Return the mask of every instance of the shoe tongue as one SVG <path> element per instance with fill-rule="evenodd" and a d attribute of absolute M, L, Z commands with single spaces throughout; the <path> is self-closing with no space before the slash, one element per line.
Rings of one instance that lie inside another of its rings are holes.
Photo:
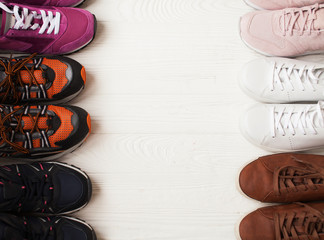
<path fill-rule="evenodd" d="M 15 19 L 13 15 L 13 14 L 2 11 L 2 13 L 0 13 L 1 26 L 0 31 L 0 36 L 5 35 L 8 31 L 8 30 L 14 26 L 16 20 Z"/>
<path fill-rule="evenodd" d="M 52 193 L 53 195 L 53 190 L 51 190 L 52 185 L 48 183 L 47 182 L 44 186 L 43 195 L 49 198 L 51 198 Z"/>
<path fill-rule="evenodd" d="M 53 185 L 51 185 L 56 187 L 51 189 L 52 193 L 53 199 L 52 197 L 53 206 L 56 206 L 57 202 L 58 203 L 61 193 L 60 181 L 59 180 L 57 177 L 53 176 L 52 181 Z"/>
<path fill-rule="evenodd" d="M 32 128 L 34 124 L 35 118 L 33 118 L 33 121 L 29 116 L 26 116 L 22 117 L 22 125 L 24 130 L 28 130 L 32 129 Z M 38 128 L 40 129 L 44 129 L 48 128 L 48 118 L 44 117 L 39 117 L 37 123 Z"/>

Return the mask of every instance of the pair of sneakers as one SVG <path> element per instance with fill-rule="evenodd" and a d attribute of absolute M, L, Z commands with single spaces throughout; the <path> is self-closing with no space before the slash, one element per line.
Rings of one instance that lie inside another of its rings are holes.
<path fill-rule="evenodd" d="M 91 197 L 92 191 L 91 182 L 87 174 L 76 167 L 61 163 L 46 163 L 37 162 L 30 164 L 19 164 L 0 166 L 0 239 L 11 240 L 39 239 L 54 240 L 95 240 L 96 236 L 92 227 L 83 221 L 72 217 L 61 215 L 71 213 L 77 211 L 86 206 Z"/>
<path fill-rule="evenodd" d="M 261 208 L 247 215 L 240 223 L 238 231 L 240 239 L 245 240 L 255 240 L 314 239 L 320 240 L 324 239 L 324 203 L 319 201 L 324 201 L 324 156 L 305 154 L 277 154 L 268 156 L 261 157 L 244 167 L 239 176 L 239 185 L 244 194 L 251 198 L 262 202 L 271 203 L 288 203 L 288 205 L 280 205 Z M 300 202 L 310 202 L 306 204 Z"/>
<path fill-rule="evenodd" d="M 28 57 L 14 58 L 0 58 L 0 157 L 24 159 L 39 159 L 48 160 L 57 158 L 68 152 L 72 151 L 82 144 L 90 133 L 91 125 L 90 115 L 84 110 L 76 106 L 60 105 L 52 105 L 54 104 L 63 103 L 70 100 L 81 92 L 84 87 L 86 79 L 86 73 L 83 66 L 70 58 L 58 56 L 54 57 L 41 57 L 34 54 Z"/>
<path fill-rule="evenodd" d="M 89 44 L 94 38 L 96 30 L 96 17 L 86 10 L 69 7 L 67 6 L 75 6 L 81 4 L 84 0 L 4 0 L 0 2 L 0 51 L 12 53 L 34 53 L 56 55 L 72 53 L 77 51 Z"/>
<path fill-rule="evenodd" d="M 320 0 L 312 0 L 308 1 L 298 0 L 287 1 L 269 0 L 247 0 L 249 4 L 258 8 L 275 9 L 271 11 L 267 10 L 263 10 L 251 12 L 240 18 L 240 34 L 243 41 L 251 48 L 262 54 L 270 56 L 296 56 L 324 52 L 324 1 Z"/>
<path fill-rule="evenodd" d="M 324 102 L 321 101 L 324 99 L 324 65 L 283 58 L 263 58 L 251 62 L 246 65 L 239 76 L 241 88 L 249 95 L 257 100 L 272 104 L 257 104 L 246 111 L 241 120 L 241 131 L 246 138 L 256 145 L 269 151 L 280 152 L 301 151 L 324 146 Z M 296 102 L 318 102 L 311 104 L 290 104 Z"/>

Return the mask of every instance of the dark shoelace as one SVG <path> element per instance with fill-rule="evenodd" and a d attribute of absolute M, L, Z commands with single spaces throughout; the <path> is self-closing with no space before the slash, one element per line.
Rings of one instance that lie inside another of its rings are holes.
<path fill-rule="evenodd" d="M 28 239 L 37 240 L 49 240 L 49 239 L 53 240 L 57 239 L 52 235 L 55 235 L 55 232 L 53 227 L 51 223 L 50 222 L 51 220 L 48 216 L 46 220 L 42 218 L 41 218 L 44 223 L 41 228 L 41 230 L 39 224 L 32 223 L 29 221 L 25 219 L 24 221 L 25 229 L 24 228 L 25 236 L 25 240 L 30 240 Z M 52 234 L 51 238 L 48 237 Z M 48 226 L 43 226 L 46 225 Z M 44 231 L 39 231 L 42 230 Z"/>
<path fill-rule="evenodd" d="M 313 208 L 308 205 L 301 203 L 295 203 L 305 208 L 298 214 L 293 211 L 289 213 L 277 214 L 274 215 L 276 240 L 321 240 L 320 235 L 324 233 L 324 214 L 321 212 Z"/>
<path fill-rule="evenodd" d="M 26 65 L 38 54 L 34 53 L 28 57 L 17 61 L 10 59 L 6 62 L 0 59 L 0 64 L 4 69 L 6 76 L 0 84 L 1 93 L 0 96 L 0 102 L 4 103 L 4 102 L 8 101 L 9 103 L 16 104 L 21 98 L 18 90 L 18 86 L 24 89 L 25 93 L 23 94 L 24 98 L 28 99 L 30 94 L 29 93 L 31 85 L 36 85 L 40 90 L 41 94 L 39 96 L 43 95 L 44 98 L 46 98 L 46 92 L 43 85 L 38 83 L 35 77 L 34 72 L 37 68 L 42 71 L 44 70 L 42 68 L 38 68 L 40 62 L 34 62 L 31 69 Z M 31 80 L 29 84 L 24 83 L 21 78 L 20 71 L 22 70 L 27 71 L 31 78 Z"/>
<path fill-rule="evenodd" d="M 23 195 L 17 197 L 15 204 L 17 206 L 19 211 L 22 208 L 26 202 L 31 201 L 42 202 L 43 206 L 40 210 L 43 212 L 48 209 L 49 205 L 50 202 L 52 198 L 52 194 L 47 194 L 47 196 L 45 196 L 44 192 L 46 188 L 45 185 L 49 185 L 49 189 L 47 189 L 51 191 L 54 189 L 53 186 L 51 178 L 50 178 L 44 170 L 43 166 L 40 162 L 39 164 L 40 170 L 38 173 L 38 178 L 32 178 L 32 179 L 23 172 L 19 172 L 19 170 L 17 167 L 18 175 L 22 181 L 22 188 L 24 191 Z M 38 212 L 39 209 L 34 210 Z"/>
<path fill-rule="evenodd" d="M 292 191 L 296 192 L 301 191 L 306 191 L 309 189 L 316 190 L 318 184 L 324 184 L 324 169 L 312 163 L 309 163 L 305 161 L 300 160 L 294 157 L 293 158 L 295 161 L 304 165 L 305 167 L 288 166 L 284 166 L 275 170 L 274 175 L 274 194 L 279 195 L 284 191 L 288 192 Z"/>
<path fill-rule="evenodd" d="M 45 106 L 42 107 L 42 111 L 39 111 L 36 116 L 32 116 L 29 112 L 29 106 L 19 107 L 15 110 L 11 107 L 6 107 L 9 113 L 7 113 L 2 109 L 0 107 L 0 136 L 4 143 L 8 144 L 9 149 L 2 148 L 0 151 L 2 152 L 1 156 L 5 157 L 12 153 L 16 151 L 27 154 L 30 152 L 27 148 L 32 149 L 33 145 L 32 133 L 36 131 L 40 133 L 42 143 L 45 143 L 49 148 L 49 145 L 46 133 L 48 131 L 48 127 L 45 129 L 40 129 L 37 125 L 38 121 L 41 116 L 48 118 L 46 111 L 47 107 Z M 17 143 L 13 142 L 14 140 L 14 135 L 18 132 L 26 136 L 26 140 L 22 147 Z M 28 131 L 24 131 L 22 124 L 22 118 L 28 116 L 32 123 L 32 128 Z M 15 114 L 21 111 L 21 113 L 17 115 Z"/>

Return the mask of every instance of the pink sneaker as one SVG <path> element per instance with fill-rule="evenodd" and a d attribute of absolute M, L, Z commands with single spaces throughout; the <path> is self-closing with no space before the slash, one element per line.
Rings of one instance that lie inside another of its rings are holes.
<path fill-rule="evenodd" d="M 36 52 L 40 54 L 65 54 L 74 52 L 84 47 L 90 43 L 94 37 L 96 29 L 96 19 L 91 13 L 85 10 L 73 8 L 47 7 L 41 7 L 16 4 L 5 4 L 0 2 L 0 34 L 0 51 L 7 52 L 15 52 L 32 53 Z"/>
<path fill-rule="evenodd" d="M 256 9 L 262 10 L 263 9 L 273 10 L 277 10 L 286 8 L 299 7 L 307 6 L 318 3 L 324 3 L 324 1 L 322 0 L 289 0 L 291 1 L 283 0 L 244 0 L 248 5 Z"/>
<path fill-rule="evenodd" d="M 251 48 L 265 55 L 272 56 L 293 56 L 311 54 L 324 52 L 324 4 L 320 5 L 316 4 L 311 6 L 300 8 L 288 8 L 283 10 L 271 11 L 257 11 L 249 13 L 243 16 L 240 21 L 240 32 L 242 40 Z"/>
<path fill-rule="evenodd" d="M 50 6 L 67 7 L 74 7 L 79 5 L 83 3 L 86 0 L 1 0 L 1 2 L 10 3 L 14 3 L 30 5 L 45 6 Z"/>

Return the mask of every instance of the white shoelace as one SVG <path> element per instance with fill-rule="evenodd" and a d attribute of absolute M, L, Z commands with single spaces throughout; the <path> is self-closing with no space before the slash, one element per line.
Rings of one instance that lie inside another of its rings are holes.
<path fill-rule="evenodd" d="M 22 9 L 21 16 L 19 10 L 20 10 L 19 6 L 15 5 L 12 10 L 7 7 L 7 6 L 0 2 L 0 8 L 9 13 L 14 15 L 16 21 L 13 27 L 15 29 L 28 29 L 35 30 L 39 28 L 40 28 L 39 32 L 37 33 L 42 34 L 44 34 L 47 29 L 47 34 L 51 34 L 54 30 L 54 34 L 58 34 L 60 29 L 60 23 L 61 15 L 59 12 L 55 12 L 55 17 L 52 11 L 50 11 L 40 10 L 41 14 L 40 15 L 35 11 L 31 11 L 29 14 L 29 9 L 25 8 Z M 33 19 L 42 19 L 42 24 L 40 27 L 40 24 L 36 23 L 32 24 Z"/>
<path fill-rule="evenodd" d="M 299 69 L 296 68 L 294 64 L 288 67 L 284 64 L 274 65 L 274 73 L 270 87 L 271 91 L 274 91 L 275 85 L 279 85 L 281 91 L 285 90 L 285 87 L 289 87 L 291 91 L 295 89 L 295 87 L 292 81 L 296 82 L 295 86 L 296 84 L 303 92 L 308 85 L 313 91 L 315 90 L 314 85 L 319 83 L 319 78 L 324 71 L 324 69 L 315 69 L 315 66 L 310 67 L 304 66 Z M 291 78 L 294 76 L 294 79 Z"/>
<path fill-rule="evenodd" d="M 315 5 L 307 7 L 305 7 L 297 9 L 291 9 L 283 10 L 282 21 L 281 19 L 282 25 L 282 29 L 284 37 L 288 31 L 288 34 L 293 35 L 293 31 L 296 30 L 296 25 L 298 25 L 298 30 L 300 35 L 303 35 L 306 30 L 310 35 L 312 31 L 316 31 L 319 34 L 319 30 L 318 32 L 314 27 L 314 21 L 317 19 L 316 12 L 319 8 L 319 4 L 315 4 Z"/>
<path fill-rule="evenodd" d="M 306 128 L 313 134 L 317 134 L 316 128 L 317 128 L 315 121 L 315 116 L 317 116 L 317 119 L 322 127 L 324 127 L 324 119 L 323 110 L 324 102 L 319 102 L 315 107 L 311 105 L 306 105 L 303 109 L 299 111 L 295 111 L 293 105 L 289 108 L 283 108 L 278 111 L 274 105 L 271 110 L 272 117 L 271 117 L 273 125 L 271 129 L 272 138 L 276 137 L 277 132 L 278 133 L 285 137 L 287 130 L 293 135 L 295 135 L 297 129 L 305 135 L 307 135 Z"/>

